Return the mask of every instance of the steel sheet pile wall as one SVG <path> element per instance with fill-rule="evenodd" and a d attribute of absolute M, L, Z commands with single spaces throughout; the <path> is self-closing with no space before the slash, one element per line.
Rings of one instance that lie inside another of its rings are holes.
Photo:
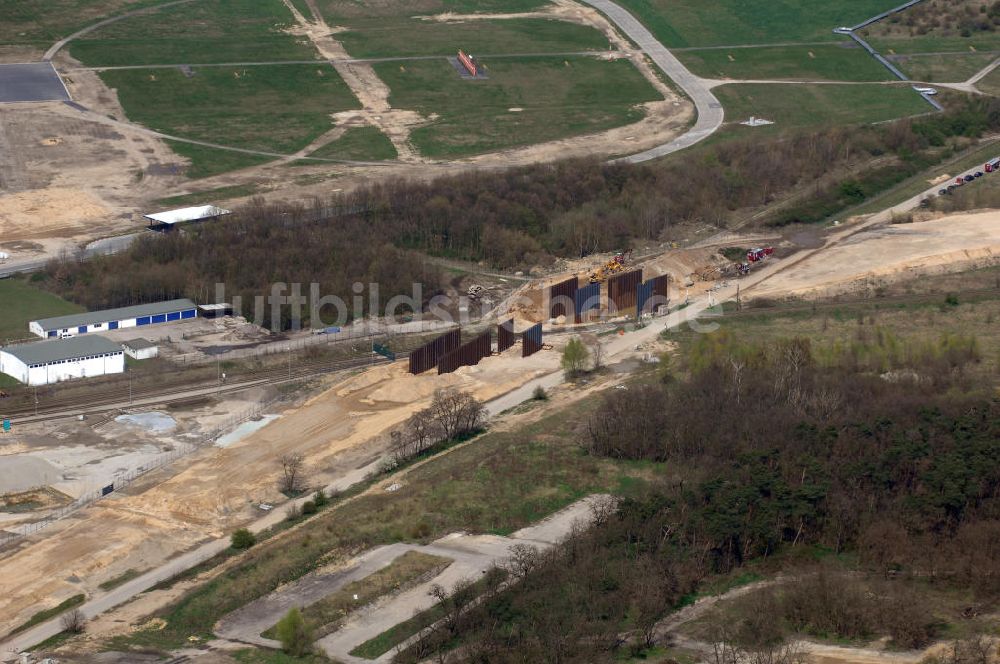
<path fill-rule="evenodd" d="M 569 317 L 575 294 L 578 288 L 578 280 L 575 276 L 571 278 L 553 285 L 548 290 L 548 300 L 546 304 L 549 312 L 548 318 L 554 318 L 561 315 Z"/>
<path fill-rule="evenodd" d="M 461 344 L 461 333 L 459 329 L 455 329 L 410 352 L 409 359 L 409 373 L 414 374 L 419 374 L 436 366 L 442 357 L 458 348 Z"/>
<path fill-rule="evenodd" d="M 652 282 L 653 285 L 652 294 L 653 301 L 646 303 L 652 311 L 653 306 L 657 306 L 669 304 L 669 286 L 670 278 L 667 273 L 651 279 L 646 283 Z"/>
<path fill-rule="evenodd" d="M 542 324 L 538 323 L 522 333 L 522 357 L 527 357 L 542 349 Z"/>
<path fill-rule="evenodd" d="M 669 275 L 662 275 L 648 280 L 637 287 L 637 295 L 636 300 L 637 315 L 646 311 L 650 311 L 654 308 L 668 303 L 668 297 Z"/>
<path fill-rule="evenodd" d="M 498 352 L 501 353 L 513 346 L 519 336 L 514 333 L 514 320 L 511 319 L 501 324 L 498 324 L 497 328 L 498 348 Z"/>
<path fill-rule="evenodd" d="M 637 289 L 642 280 L 642 270 L 638 269 L 612 277 L 608 281 L 608 296 L 610 313 L 620 313 L 635 308 L 637 300 Z"/>
<path fill-rule="evenodd" d="M 474 366 L 482 359 L 491 355 L 492 351 L 492 342 L 491 331 L 488 330 L 444 356 L 437 365 L 438 374 L 450 373 L 462 366 Z"/>
<path fill-rule="evenodd" d="M 574 305 L 576 322 L 582 322 L 584 314 L 591 310 L 600 310 L 600 283 L 593 283 L 581 288 L 578 288 L 574 295 Z"/>

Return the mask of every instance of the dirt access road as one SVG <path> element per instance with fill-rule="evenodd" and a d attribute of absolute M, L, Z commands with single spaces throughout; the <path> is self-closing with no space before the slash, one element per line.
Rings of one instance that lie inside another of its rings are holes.
<path fill-rule="evenodd" d="M 209 448 L 198 453 L 170 477 L 154 476 L 145 485 L 125 494 L 103 500 L 45 531 L 46 537 L 34 537 L 4 559 L 0 587 L 0 630 L 10 629 L 38 610 L 39 602 L 52 603 L 82 592 L 93 598 L 82 609 L 91 617 L 127 600 L 158 582 L 206 559 L 228 546 L 227 532 L 245 524 L 259 531 L 284 517 L 284 507 L 261 518 L 255 504 L 283 504 L 275 484 L 278 457 L 291 452 L 304 454 L 315 485 L 341 491 L 376 470 L 389 445 L 388 430 L 428 404 L 438 388 L 455 386 L 487 402 L 531 378 L 558 368 L 558 352 L 547 352 L 523 359 L 516 348 L 503 355 L 487 358 L 475 367 L 464 367 L 451 374 L 413 376 L 406 373 L 405 362 L 378 366 L 342 381 L 249 436 L 225 448 Z M 130 569 L 154 570 L 110 592 L 101 591 L 99 584 Z M 59 631 L 59 621 L 52 621 L 45 627 L 19 635 L 12 644 L 23 649 L 47 638 L 45 630 Z"/>
<path fill-rule="evenodd" d="M 574 525 L 590 519 L 593 505 L 609 500 L 610 496 L 590 496 L 567 507 L 539 523 L 516 532 L 509 537 L 455 533 L 425 545 L 399 543 L 378 547 L 362 554 L 345 565 L 337 565 L 314 572 L 224 617 L 215 629 L 217 635 L 226 639 L 272 648 L 280 648 L 280 643 L 260 636 L 261 632 L 271 627 L 293 606 L 307 606 L 337 591 L 352 582 L 362 579 L 383 568 L 410 550 L 449 559 L 453 562 L 438 575 L 396 596 L 389 596 L 351 615 L 343 626 L 316 643 L 329 656 L 341 662 L 364 662 L 348 654 L 353 648 L 419 612 L 431 607 L 434 602 L 428 591 L 434 583 L 451 590 L 462 579 L 477 578 L 494 564 L 510 556 L 514 547 L 520 545 L 547 548 L 555 545 L 570 533 Z M 391 651 L 377 661 L 391 659 Z"/>
<path fill-rule="evenodd" d="M 714 328 L 709 317 L 716 304 L 734 298 L 737 286 L 733 284 L 695 299 L 685 308 L 653 321 L 640 329 L 612 339 L 605 344 L 605 355 L 608 362 L 633 355 L 637 346 L 656 340 L 665 329 L 687 324 L 699 330 L 710 331 Z M 530 399 L 536 387 L 553 388 L 563 383 L 563 373 L 557 369 L 556 353 L 544 353 L 524 361 L 523 367 L 511 362 L 510 371 L 520 374 L 517 381 L 512 374 L 504 385 L 495 384 L 496 378 L 490 375 L 488 366 L 468 368 L 473 372 L 485 371 L 478 380 L 489 384 L 494 396 L 487 401 L 487 411 L 493 416 Z M 821 247 L 805 251 L 785 259 L 773 260 L 738 283 L 743 294 L 752 294 L 755 289 L 805 261 L 843 245 L 863 231 L 885 223 L 890 210 L 832 232 Z M 84 605 L 84 612 L 91 616 L 109 607 L 127 600 L 140 591 L 227 546 L 227 542 L 220 537 L 179 559 L 175 559 L 109 594 L 96 594 L 94 600 Z M 382 376 L 367 371 L 351 385 L 341 388 L 345 397 L 354 394 L 370 402 L 418 398 L 414 391 L 422 387 L 432 390 L 436 387 L 432 381 L 424 383 L 420 377 Z M 205 511 L 216 498 L 217 487 L 206 477 L 198 477 L 205 471 L 191 471 L 200 488 L 195 494 L 205 497 L 188 500 L 186 490 L 174 498 L 187 502 L 203 517 L 218 518 L 220 505 Z M 23 648 L 50 636 L 59 630 L 58 621 L 53 620 L 19 636 L 7 644 Z M 54 567 L 50 572 L 44 566 L 39 570 L 38 561 L 27 557 L 16 576 L 36 576 L 40 573 L 51 579 L 61 574 Z M 142 511 L 150 511 L 164 518 L 163 508 L 147 496 L 137 505 L 145 505 Z M 525 371 L 530 369 L 538 376 L 525 382 Z M 345 409 L 349 412 L 364 405 L 355 398 L 355 405 Z M 400 421 L 377 412 L 376 419 Z M 174 486 L 187 487 L 184 478 L 179 478 Z M 172 495 L 161 487 L 154 495 Z M 219 475 L 223 470 L 213 462 L 214 474 Z M 266 519 L 253 524 L 255 528 L 268 524 Z M 43 592 L 36 596 L 53 597 L 53 592 Z M 484 366 L 501 358 L 491 358 L 484 361 Z M 335 483 L 341 487 L 346 480 L 342 478 Z M 406 408 L 418 407 L 411 402 Z M 274 424 L 261 431 L 265 434 Z M 250 468 L 250 473 L 262 471 Z"/>
<path fill-rule="evenodd" d="M 705 119 L 722 113 L 704 101 L 698 81 L 646 31 L 642 49 L 635 49 L 608 20 L 631 20 L 618 26 L 631 32 L 642 26 L 627 14 L 605 15 L 571 0 L 558 0 L 538 15 L 589 25 L 605 33 L 621 54 L 628 58 L 665 98 L 645 105 L 646 117 L 638 123 L 601 132 L 447 162 L 430 162 L 416 154 L 409 142 L 409 131 L 426 120 L 413 111 L 389 107 L 389 92 L 368 63 L 353 61 L 332 35 L 334 31 L 315 16 L 305 17 L 287 2 L 296 20 L 296 31 L 309 39 L 347 81 L 365 108 L 334 116 L 334 128 L 294 155 L 253 151 L 166 135 L 129 122 L 117 99 L 95 72 L 81 67 L 64 52 L 66 43 L 120 18 L 179 4 L 175 1 L 105 19 L 54 44 L 46 54 L 58 68 L 77 107 L 56 103 L 3 105 L 0 114 L 0 236 L 8 245 L 0 248 L 12 256 L 7 265 L 37 266 L 45 259 L 76 248 L 90 239 L 136 230 L 145 205 L 158 198 L 195 189 L 181 174 L 185 161 L 170 150 L 164 140 L 178 140 L 220 150 L 265 155 L 277 159 L 272 163 L 197 181 L 198 190 L 254 184 L 261 193 L 278 192 L 288 200 L 328 195 L 330 189 L 350 189 L 374 178 L 405 176 L 427 178 L 478 168 L 493 169 L 593 154 L 609 155 L 641 150 L 644 159 L 665 154 L 698 141 L 719 125 Z M 374 164 L 317 160 L 317 166 L 289 169 L 286 164 L 338 137 L 345 126 L 376 125 L 389 136 L 401 156 L 400 161 Z M 658 77 L 643 52 L 699 103 L 697 125 L 677 140 L 691 116 L 691 106 Z M 440 20 L 472 20 L 476 15 L 443 15 Z"/>

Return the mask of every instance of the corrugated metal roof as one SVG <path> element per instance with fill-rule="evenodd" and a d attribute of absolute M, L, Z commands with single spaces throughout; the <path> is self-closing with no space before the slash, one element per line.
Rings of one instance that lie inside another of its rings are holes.
<path fill-rule="evenodd" d="M 161 302 L 78 314 L 73 314 L 34 321 L 46 331 L 74 328 L 81 326 L 139 317 L 156 315 L 196 308 L 195 303 L 187 298 Z"/>
<path fill-rule="evenodd" d="M 9 346 L 1 350 L 16 357 L 28 365 L 49 363 L 62 360 L 70 360 L 107 353 L 122 352 L 120 345 L 98 335 L 85 335 L 85 336 Z"/>
<path fill-rule="evenodd" d="M 183 208 L 146 215 L 144 217 L 153 221 L 169 225 L 179 223 L 189 222 L 221 216 L 229 213 L 232 211 L 210 205 Z"/>
<path fill-rule="evenodd" d="M 151 348 L 157 348 L 156 344 L 144 338 L 135 338 L 123 342 L 123 344 L 133 350 L 139 350 Z"/>

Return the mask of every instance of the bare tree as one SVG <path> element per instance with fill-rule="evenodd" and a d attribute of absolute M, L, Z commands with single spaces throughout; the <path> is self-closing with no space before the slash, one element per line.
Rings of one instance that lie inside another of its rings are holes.
<path fill-rule="evenodd" d="M 486 412 L 483 404 L 467 393 L 452 389 L 443 389 L 435 392 L 433 400 L 429 408 L 425 412 L 433 421 L 439 429 L 441 436 L 445 439 L 452 439 L 464 434 L 470 433 L 482 427 L 485 421 Z"/>
<path fill-rule="evenodd" d="M 281 476 L 279 480 L 279 489 L 286 494 L 296 494 L 303 490 L 305 481 L 304 460 L 304 456 L 300 453 L 285 454 L 280 458 L 281 470 Z"/>
<path fill-rule="evenodd" d="M 60 621 L 63 631 L 75 634 L 81 633 L 85 630 L 87 621 L 85 616 L 79 608 L 75 608 L 63 614 Z"/>

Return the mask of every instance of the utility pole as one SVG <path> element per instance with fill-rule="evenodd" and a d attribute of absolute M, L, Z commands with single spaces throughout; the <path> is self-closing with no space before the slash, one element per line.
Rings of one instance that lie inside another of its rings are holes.
<path fill-rule="evenodd" d="M 126 367 L 128 375 L 129 399 L 129 404 L 132 405 L 133 401 L 132 381 L 131 374 L 131 370 Z"/>
<path fill-rule="evenodd" d="M 217 356 L 217 394 L 221 394 L 221 386 L 222 382 L 221 373 L 221 357 Z"/>
<path fill-rule="evenodd" d="M 39 415 L 38 414 L 38 401 L 37 390 L 37 386 L 34 386 L 34 398 L 35 412 L 35 416 Z"/>
<path fill-rule="evenodd" d="M 287 360 L 288 372 L 288 379 L 291 380 L 291 343 L 289 343 L 288 348 Z"/>
<path fill-rule="evenodd" d="M 740 284 L 738 282 L 737 287 L 736 300 L 736 304 L 737 312 L 741 310 Z"/>

